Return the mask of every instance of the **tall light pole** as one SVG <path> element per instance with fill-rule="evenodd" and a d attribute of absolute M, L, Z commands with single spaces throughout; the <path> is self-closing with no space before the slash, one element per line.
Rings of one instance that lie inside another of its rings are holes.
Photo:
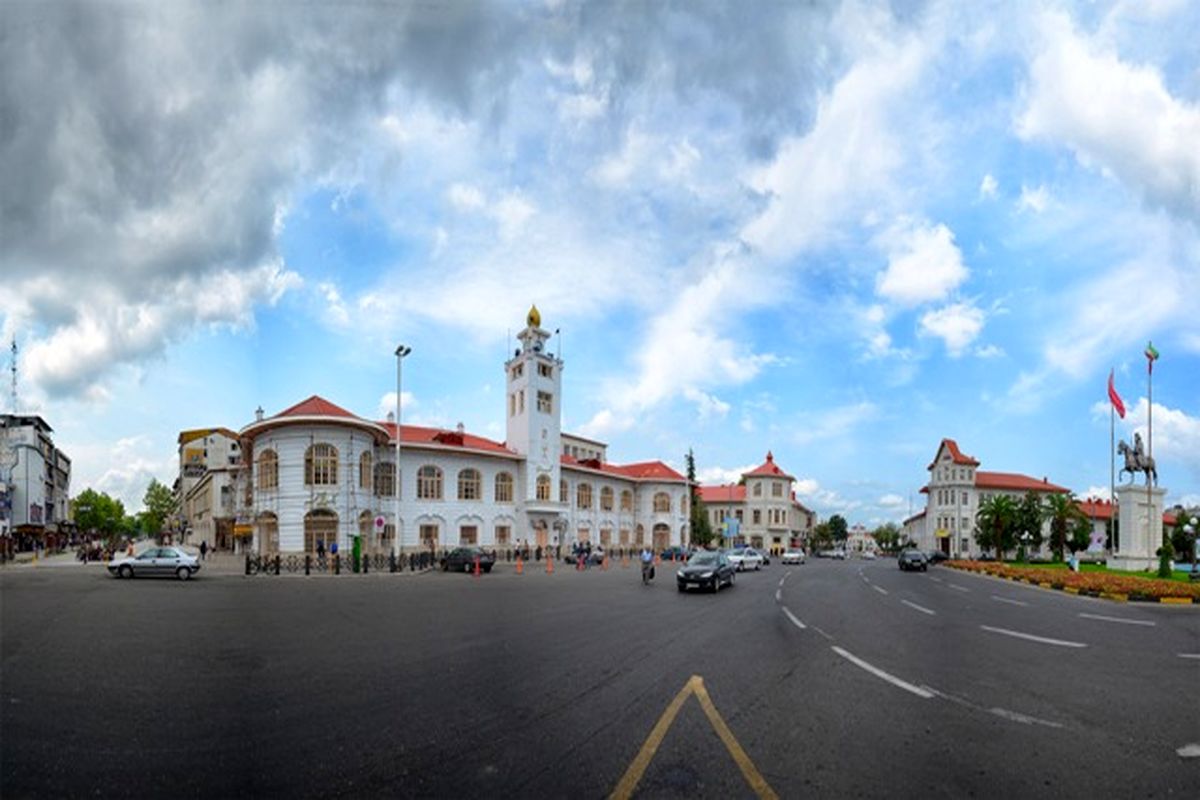
<path fill-rule="evenodd" d="M 399 541 L 401 552 L 404 544 L 400 530 L 401 483 L 400 468 L 401 446 L 401 401 L 402 379 L 402 360 L 411 353 L 411 348 L 402 344 L 397 347 L 395 353 L 397 360 L 397 383 L 395 416 L 396 420 L 395 462 L 394 475 L 394 533 Z"/>

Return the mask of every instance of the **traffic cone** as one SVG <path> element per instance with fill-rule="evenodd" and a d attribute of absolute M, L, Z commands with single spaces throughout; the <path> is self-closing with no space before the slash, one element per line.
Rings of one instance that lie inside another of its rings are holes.
<path fill-rule="evenodd" d="M 516 561 L 516 571 L 518 575 L 523 574 L 523 561 L 519 554 Z"/>
<path fill-rule="evenodd" d="M 474 576 L 479 577 L 481 573 L 480 561 L 480 557 L 476 556 L 474 560 Z"/>
<path fill-rule="evenodd" d="M 654 559 L 654 565 L 656 566 L 661 565 L 661 556 L 657 554 L 655 554 Z"/>
<path fill-rule="evenodd" d="M 553 563 L 553 558 L 548 557 L 546 560 L 546 574 L 552 574 L 554 570 Z"/>
<path fill-rule="evenodd" d="M 603 559 L 601 566 L 603 571 L 607 571 L 609 567 L 609 559 L 607 555 Z"/>

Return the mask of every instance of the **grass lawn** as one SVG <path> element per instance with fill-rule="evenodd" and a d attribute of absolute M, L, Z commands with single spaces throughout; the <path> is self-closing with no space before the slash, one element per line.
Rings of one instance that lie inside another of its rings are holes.
<path fill-rule="evenodd" d="M 1189 584 L 1188 570 L 1191 565 L 1176 563 L 1176 569 L 1169 578 L 1158 578 L 1156 571 L 1135 571 L 1111 569 L 1099 564 L 1081 563 L 1080 568 L 1081 573 L 1094 573 L 1118 575 L 1176 581 Z M 1069 570 L 1069 566 L 1066 562 L 1050 563 L 1028 562 L 1007 561 L 1003 563 L 1013 566 L 1053 570 Z"/>

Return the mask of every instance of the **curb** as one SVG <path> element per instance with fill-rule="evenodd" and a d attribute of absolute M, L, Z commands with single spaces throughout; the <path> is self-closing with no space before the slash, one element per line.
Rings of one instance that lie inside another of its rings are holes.
<path fill-rule="evenodd" d="M 952 569 L 1020 583 L 1026 583 L 1044 589 L 1056 591 L 1061 591 L 1071 594 L 1109 600 L 1116 602 L 1138 602 L 1177 605 L 1200 605 L 1200 601 L 1197 601 L 1190 597 L 1152 597 L 1104 592 L 1073 587 L 1069 587 L 1059 584 L 1027 578 L 1003 575 L 994 575 L 984 570 L 976 570 L 957 566 L 947 565 Z"/>

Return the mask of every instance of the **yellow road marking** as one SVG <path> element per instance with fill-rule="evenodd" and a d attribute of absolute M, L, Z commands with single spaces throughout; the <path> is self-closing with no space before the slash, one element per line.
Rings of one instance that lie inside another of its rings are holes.
<path fill-rule="evenodd" d="M 767 800 L 778 800 L 778 797 L 755 767 L 720 715 L 707 692 L 701 677 L 694 674 L 671 702 L 657 722 L 636 756 L 611 794 L 609 800 L 628 800 L 633 792 L 683 705 L 690 695 L 695 695 L 718 736 L 724 744 L 750 786 L 760 798 Z"/>

